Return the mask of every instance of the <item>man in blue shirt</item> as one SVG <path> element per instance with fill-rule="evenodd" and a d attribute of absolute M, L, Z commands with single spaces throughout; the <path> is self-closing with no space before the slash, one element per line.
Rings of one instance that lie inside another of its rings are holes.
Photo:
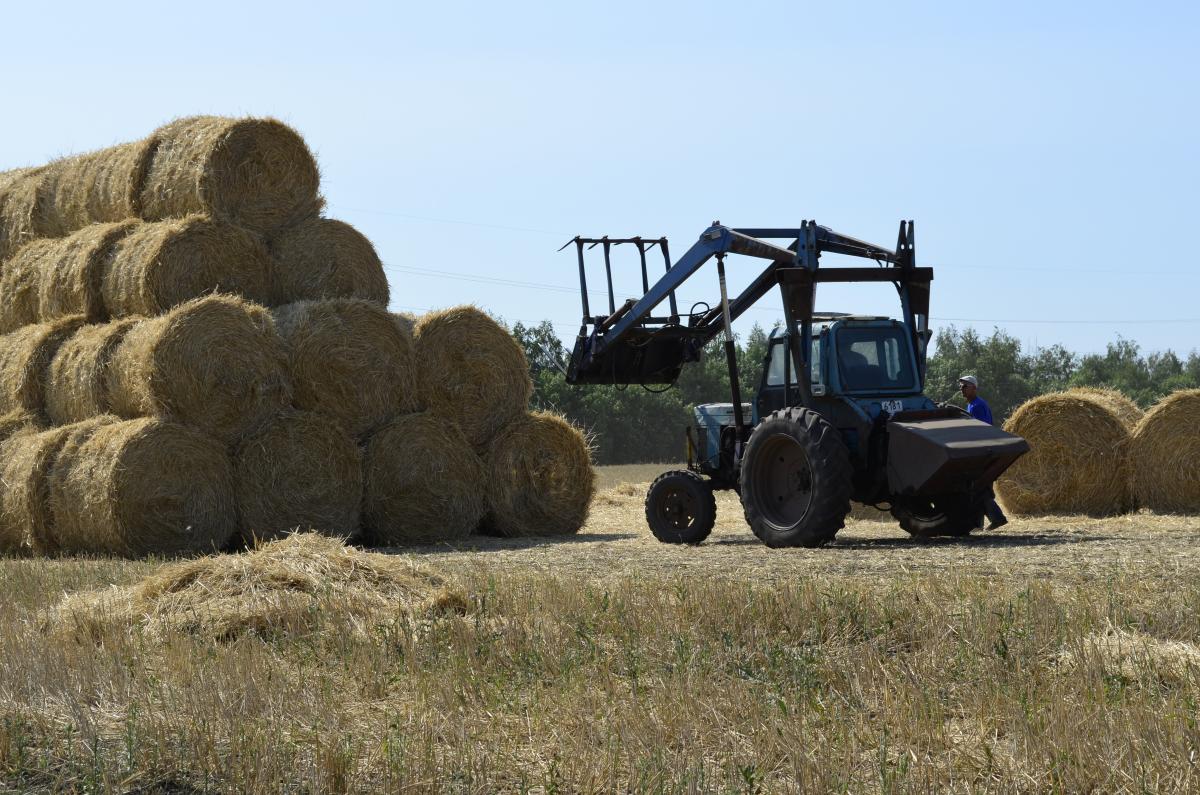
<path fill-rule="evenodd" d="M 994 424 L 992 414 L 986 401 L 978 395 L 978 379 L 972 375 L 964 375 L 958 381 L 962 394 L 967 402 L 966 409 L 969 415 L 975 419 L 990 425 Z M 985 514 L 989 521 L 986 529 L 990 531 L 1007 524 L 1008 520 L 994 498 L 994 492 L 989 488 L 989 495 L 985 503 Z"/>

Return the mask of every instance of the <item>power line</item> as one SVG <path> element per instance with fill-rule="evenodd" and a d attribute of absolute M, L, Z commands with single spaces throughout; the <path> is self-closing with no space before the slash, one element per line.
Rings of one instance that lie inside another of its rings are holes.
<path fill-rule="evenodd" d="M 1133 319 L 1106 318 L 1092 319 L 1042 318 L 963 318 L 934 316 L 929 319 L 941 322 L 1028 324 L 1083 325 L 1134 325 L 1187 324 L 1200 323 L 1200 318 L 1167 318 Z M 578 295 L 578 288 L 494 277 L 406 266 L 387 265 L 388 268 L 417 275 L 528 289 L 533 289 Z M 750 307 L 755 311 L 779 313 L 780 310 L 767 307 Z M 603 297 L 605 293 L 589 291 L 589 295 Z"/>

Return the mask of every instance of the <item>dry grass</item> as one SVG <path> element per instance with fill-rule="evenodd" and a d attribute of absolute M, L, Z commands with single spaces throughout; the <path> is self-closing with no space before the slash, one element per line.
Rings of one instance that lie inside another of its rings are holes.
<path fill-rule="evenodd" d="M 231 118 L 202 116 L 179 119 L 161 128 L 152 135 L 158 142 L 140 195 L 142 217 L 152 221 L 203 213 L 225 218 L 256 231 L 269 232 L 315 214 L 320 209 L 318 168 L 303 139 L 293 130 L 275 119 Z"/>
<path fill-rule="evenodd" d="M 329 627 L 319 614 L 328 613 L 350 621 L 357 635 L 369 636 L 377 623 L 391 621 L 404 611 L 451 603 L 449 596 L 438 592 L 445 586 L 442 579 L 401 558 L 368 554 L 345 546 L 341 540 L 313 533 L 302 533 L 263 543 L 245 554 L 212 556 L 171 564 L 132 586 L 71 595 L 43 617 L 43 627 L 52 633 L 63 633 L 91 641 L 112 634 L 143 630 L 160 641 L 174 633 L 185 633 L 228 642 L 244 635 L 297 637 Z"/>
<path fill-rule="evenodd" d="M 1085 513 L 1091 515 L 1110 515 L 1128 510 L 1132 506 L 1128 454 L 1131 431 L 1114 410 L 1115 401 L 1093 393 L 1074 391 L 1039 396 L 1021 405 L 1005 424 L 1005 430 L 1023 437 L 1030 443 L 1031 451 L 1022 457 L 999 478 L 995 485 L 997 496 L 1008 511 L 1022 515 L 1049 515 L 1067 513 Z"/>
<path fill-rule="evenodd" d="M 1133 489 L 1141 505 L 1161 512 L 1200 513 L 1200 389 L 1176 391 L 1153 406 L 1135 429 L 1130 448 L 1130 468 L 1133 478 Z"/>
<path fill-rule="evenodd" d="M 554 542 L 481 538 L 479 551 L 416 548 L 410 558 L 322 548 L 316 562 L 290 554 L 262 566 L 245 556 L 182 563 L 158 573 L 146 562 L 12 560 L 0 563 L 6 598 L 0 601 L 0 782 L 20 791 L 496 791 L 1179 792 L 1198 788 L 1200 679 L 1193 663 L 1200 638 L 1200 527 L 1193 521 L 1147 515 L 1099 520 L 1016 520 L 1009 532 L 960 541 L 914 542 L 896 526 L 851 522 L 833 546 L 818 550 L 768 550 L 728 520 L 737 501 L 721 497 L 722 522 L 709 544 L 671 548 L 649 539 L 640 512 L 640 485 L 602 494 L 584 533 Z M 369 579 L 384 566 L 413 572 L 414 563 L 442 573 L 451 589 L 470 595 L 465 612 L 410 610 L 430 593 L 426 585 L 362 608 L 347 590 L 370 598 L 388 589 Z M 123 587 L 102 596 L 61 597 L 111 584 Z"/>
<path fill-rule="evenodd" d="M 372 301 L 386 308 L 389 302 L 389 286 L 382 263 L 371 241 L 349 224 L 337 220 L 318 217 L 310 219 L 281 231 L 270 241 L 270 248 L 278 263 L 275 270 L 274 303 L 285 304 L 298 301 L 340 298 L 354 298 Z"/>

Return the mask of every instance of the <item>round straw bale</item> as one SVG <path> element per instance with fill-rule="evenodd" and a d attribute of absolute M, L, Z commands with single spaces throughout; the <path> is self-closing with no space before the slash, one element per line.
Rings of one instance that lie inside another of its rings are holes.
<path fill-rule="evenodd" d="M 203 116 L 180 119 L 159 129 L 154 135 L 158 142 L 141 194 L 142 216 L 151 221 L 204 212 L 232 220 L 247 228 L 267 232 L 316 214 L 320 207 L 318 166 L 305 143 L 295 131 L 275 119 L 229 118 Z"/>
<path fill-rule="evenodd" d="M 1145 415 L 1134 430 L 1130 450 L 1130 463 L 1134 492 L 1141 506 L 1157 512 L 1191 514 L 1200 513 L 1200 388 L 1177 391 L 1159 401 Z"/>
<path fill-rule="evenodd" d="M 45 172 L 45 166 L 36 168 L 18 169 L 0 174 L 0 261 L 4 260 L 25 244 L 37 237 L 41 236 L 38 221 L 38 196 Z"/>
<path fill-rule="evenodd" d="M 127 220 L 117 222 L 92 224 L 66 237 L 56 241 L 49 256 L 42 260 L 37 278 L 36 316 L 41 321 L 74 315 L 84 316 L 91 324 L 109 319 L 103 296 L 103 278 L 118 243 L 142 222 Z"/>
<path fill-rule="evenodd" d="M 335 419 L 357 439 L 398 414 L 413 412 L 418 408 L 411 340 L 384 308 L 374 303 L 357 299 L 330 300 L 298 302 L 274 309 L 276 325 L 287 346 L 290 371 L 294 389 L 294 403 L 297 408 L 322 413 Z"/>
<path fill-rule="evenodd" d="M 59 347 L 48 368 L 44 387 L 46 413 L 51 423 L 68 424 L 110 411 L 109 394 L 109 370 L 114 350 L 138 319 L 126 318 L 108 323 L 87 325 L 80 328 Z"/>
<path fill-rule="evenodd" d="M 231 462 L 224 445 L 196 429 L 155 417 L 105 424 L 69 436 L 50 469 L 49 502 L 57 542 L 64 552 L 102 552 L 133 556 L 219 550 L 237 531 L 236 502 Z"/>
<path fill-rule="evenodd" d="M 53 239 L 35 239 L 18 249 L 4 265 L 0 275 L 0 333 L 8 333 L 29 324 L 39 321 L 38 302 L 40 276 L 47 263 L 54 263 L 61 255 L 61 241 Z"/>
<path fill-rule="evenodd" d="M 481 449 L 506 424 L 516 419 L 526 410 L 532 389 L 527 361 L 520 346 L 508 331 L 483 312 L 473 306 L 463 306 L 425 314 L 416 325 L 414 340 L 417 369 L 418 394 L 422 404 L 458 425 L 472 444 Z"/>
<path fill-rule="evenodd" d="M 111 316 L 159 314 L 187 300 L 215 292 L 239 295 L 259 303 L 269 303 L 273 264 L 262 238 L 226 222 L 197 215 L 165 222 L 139 224 L 115 244 L 102 274 L 101 288 L 104 305 Z"/>
<path fill-rule="evenodd" d="M 333 420 L 311 412 L 290 411 L 282 414 L 238 446 L 234 459 L 237 493 L 242 535 L 247 541 L 279 538 L 293 531 L 314 530 L 326 535 L 348 537 L 357 534 L 363 487 L 362 454 L 354 440 Z"/>
<path fill-rule="evenodd" d="M 45 418 L 45 386 L 47 370 L 58 349 L 83 323 L 80 317 L 62 319 L 48 323 L 28 325 L 0 337 L 0 411 L 24 410 Z"/>
<path fill-rule="evenodd" d="M 997 480 L 995 487 L 998 497 L 1011 512 L 1024 515 L 1082 514 L 1101 516 L 1123 512 L 1131 507 L 1127 459 L 1130 435 L 1128 429 L 1107 405 L 1090 397 L 1063 393 L 1052 393 L 1037 397 L 1021 405 L 1005 424 L 1005 430 L 1023 437 L 1030 443 L 1031 451 L 1022 457 Z"/>
<path fill-rule="evenodd" d="M 260 427 L 290 403 L 291 389 L 286 369 L 287 357 L 268 310 L 233 296 L 211 296 L 187 302 L 159 317 L 143 319 L 131 327 L 113 351 L 107 377 L 111 410 L 123 417 L 162 415 L 200 428 L 229 443 Z"/>
<path fill-rule="evenodd" d="M 485 458 L 488 510 L 487 529 L 502 536 L 559 535 L 576 533 L 586 520 L 594 490 L 595 473 L 591 465 L 589 444 L 580 430 L 560 416 L 546 412 L 534 412 L 509 423 L 492 441 Z"/>
<path fill-rule="evenodd" d="M 157 145 L 157 138 L 145 139 L 59 160 L 48 166 L 42 192 L 42 213 L 45 218 L 45 234 L 56 236 L 66 235 L 94 223 L 113 222 L 138 217 L 140 210 L 140 196 L 147 172 Z"/>
<path fill-rule="evenodd" d="M 49 502 L 49 476 L 57 458 L 75 434 L 91 432 L 98 427 L 118 421 L 114 416 L 101 416 L 73 425 L 62 426 L 35 433 L 18 433 L 1 446 L 0 481 L 3 485 L 0 495 L 0 536 L 20 539 L 21 545 L 38 554 L 52 554 L 62 549 L 52 517 Z"/>
<path fill-rule="evenodd" d="M 465 537 L 477 528 L 485 510 L 483 464 L 463 434 L 453 425 L 428 411 L 399 417 L 372 435 L 366 444 L 364 507 L 363 521 L 365 534 L 370 544 L 385 545 L 448 540 Z"/>
<path fill-rule="evenodd" d="M 1118 390 L 1105 388 L 1078 387 L 1067 390 L 1067 394 L 1089 398 L 1100 402 L 1110 409 L 1131 432 L 1145 414 L 1133 401 Z"/>
<path fill-rule="evenodd" d="M 341 221 L 317 217 L 284 229 L 273 238 L 270 248 L 278 263 L 275 272 L 275 303 L 284 304 L 304 300 L 343 298 L 358 298 L 375 302 L 386 308 L 389 301 L 388 281 L 382 263 L 370 241 L 352 226 Z"/>

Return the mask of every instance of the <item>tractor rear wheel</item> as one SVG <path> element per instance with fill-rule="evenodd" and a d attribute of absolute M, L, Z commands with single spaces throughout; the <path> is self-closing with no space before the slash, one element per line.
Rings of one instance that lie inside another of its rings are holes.
<path fill-rule="evenodd" d="M 697 474 L 687 470 L 678 470 L 665 473 L 657 478 L 648 489 L 645 505 L 646 520 L 653 534 L 661 543 L 698 544 L 706 539 L 714 527 L 716 510 L 715 498 L 710 484 Z"/>
<path fill-rule="evenodd" d="M 849 513 L 853 474 L 848 450 L 837 430 L 818 413 L 802 408 L 788 408 L 774 412 L 757 426 L 751 435 L 742 461 L 740 481 L 742 502 L 746 519 L 757 537 L 770 547 L 817 547 L 833 539 Z"/>
<path fill-rule="evenodd" d="M 929 498 L 913 497 L 899 499 L 892 505 L 891 512 L 903 529 L 915 537 L 924 538 L 943 536 L 962 537 L 982 526 L 985 512 L 985 496 L 973 494 L 957 494 Z"/>

